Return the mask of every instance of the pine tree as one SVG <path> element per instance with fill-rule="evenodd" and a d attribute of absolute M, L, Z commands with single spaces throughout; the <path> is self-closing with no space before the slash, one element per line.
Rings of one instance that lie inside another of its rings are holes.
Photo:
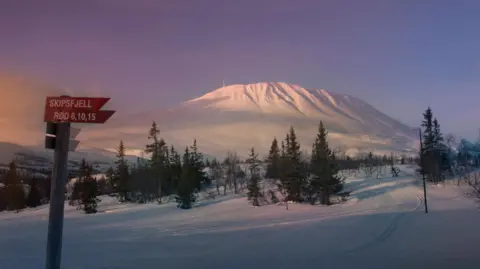
<path fill-rule="evenodd" d="M 111 167 L 109 167 L 106 172 L 105 176 L 107 187 L 109 190 L 113 190 L 114 189 L 115 175 L 115 170 Z"/>
<path fill-rule="evenodd" d="M 252 200 L 252 205 L 255 206 L 260 206 L 259 201 L 259 199 L 262 195 L 260 191 L 259 183 L 261 179 L 259 173 L 260 162 L 258 159 L 258 155 L 255 151 L 253 147 L 252 147 L 250 151 L 249 157 L 246 161 L 246 162 L 249 166 L 250 174 L 250 179 L 247 186 L 248 191 L 247 195 L 249 200 Z"/>
<path fill-rule="evenodd" d="M 179 153 L 176 150 L 172 144 L 170 151 L 169 157 L 170 157 L 169 163 L 169 167 L 171 183 L 173 190 L 178 190 L 179 182 L 181 177 L 182 171 L 182 166 L 181 157 Z"/>
<path fill-rule="evenodd" d="M 85 159 L 82 159 L 82 160 L 78 168 L 78 169 L 77 173 L 76 171 L 77 177 L 73 183 L 72 190 L 71 195 L 70 193 L 69 204 L 71 206 L 77 206 L 77 210 L 81 208 L 81 197 L 83 189 L 83 182 L 82 182 L 87 172 L 86 169 L 86 164 L 87 166 Z"/>
<path fill-rule="evenodd" d="M 82 188 L 81 203 L 83 207 L 84 213 L 89 214 L 96 213 L 97 211 L 98 202 L 101 200 L 97 198 L 98 192 L 98 187 L 96 179 L 92 177 L 91 172 L 91 167 L 86 168 L 88 169 L 88 173 L 85 177 L 82 182 Z"/>
<path fill-rule="evenodd" d="M 31 179 L 30 184 L 29 192 L 27 198 L 27 206 L 32 208 L 35 207 L 36 207 L 42 204 L 42 196 L 40 192 L 38 184 L 37 179 L 34 175 Z"/>
<path fill-rule="evenodd" d="M 205 167 L 211 167 L 211 163 L 209 159 L 206 159 L 205 162 Z"/>
<path fill-rule="evenodd" d="M 451 163 L 449 154 L 450 152 L 447 146 L 442 133 L 440 129 L 440 125 L 435 117 L 433 124 L 433 130 L 435 149 L 437 168 L 436 177 L 437 175 L 437 181 L 444 180 L 447 172 L 452 174 L 451 167 Z"/>
<path fill-rule="evenodd" d="M 190 159 L 191 165 L 194 170 L 195 184 L 195 188 L 199 190 L 201 189 L 202 183 L 206 185 L 210 185 L 210 182 L 208 178 L 205 174 L 203 170 L 204 170 L 205 166 L 203 162 L 203 154 L 198 151 L 198 149 L 196 139 L 194 139 L 193 144 L 190 148 Z"/>
<path fill-rule="evenodd" d="M 300 145 L 297 140 L 295 131 L 292 125 L 286 137 L 284 145 L 282 142 L 283 151 L 282 171 L 280 174 L 280 183 L 279 185 L 280 189 L 284 191 L 286 195 L 286 199 L 291 201 L 302 202 L 303 200 L 302 194 L 306 186 L 306 181 L 305 179 L 306 175 L 305 166 L 301 159 Z"/>
<path fill-rule="evenodd" d="M 120 141 L 119 147 L 117 153 L 117 159 L 115 163 L 116 165 L 114 181 L 114 188 L 118 195 L 120 201 L 122 202 L 126 201 L 130 201 L 129 193 L 130 191 L 130 179 L 129 170 L 127 162 L 125 158 L 125 148 L 123 142 L 124 141 Z"/>
<path fill-rule="evenodd" d="M 188 209 L 192 208 L 193 202 L 194 204 L 196 200 L 195 189 L 196 179 L 195 168 L 192 166 L 190 153 L 188 147 L 186 147 L 185 152 L 183 156 L 183 160 L 182 171 L 176 198 L 177 207 L 183 209 Z"/>
<path fill-rule="evenodd" d="M 281 157 L 277 139 L 275 138 L 274 138 L 271 145 L 267 159 L 267 165 L 265 177 L 267 178 L 274 179 L 278 179 L 280 176 L 280 157 Z"/>
<path fill-rule="evenodd" d="M 17 171 L 17 167 L 13 161 L 9 165 L 9 169 L 4 177 L 4 182 L 5 186 L 3 191 L 5 196 L 6 208 L 7 210 L 14 211 L 18 212 L 26 207 L 26 200 L 24 187 L 19 175 Z"/>
<path fill-rule="evenodd" d="M 77 186 L 79 192 L 78 194 L 79 206 L 83 209 L 86 214 L 91 214 L 97 212 L 97 206 L 99 201 L 101 201 L 97 198 L 98 192 L 98 187 L 96 179 L 92 175 L 93 171 L 93 167 L 90 165 L 83 159 L 80 166 L 79 173 L 79 177 L 75 185 Z"/>
<path fill-rule="evenodd" d="M 288 157 L 287 159 L 286 146 L 285 144 L 289 137 L 287 133 L 286 139 L 281 142 L 280 160 L 279 179 L 277 186 L 280 191 L 284 196 L 284 200 L 287 204 L 287 209 L 288 207 L 288 180 L 287 175 L 289 168 L 288 163 L 289 165 Z"/>
<path fill-rule="evenodd" d="M 149 172 L 147 164 L 143 160 L 143 159 L 138 157 L 136 161 L 136 165 L 130 169 L 130 176 L 132 184 L 132 190 L 135 194 L 134 198 L 137 203 L 146 203 L 147 201 L 151 201 L 152 197 L 151 186 L 150 187 L 151 182 L 148 177 L 149 177 Z"/>
<path fill-rule="evenodd" d="M 313 205 L 318 198 L 321 204 L 327 205 L 331 204 L 330 199 L 331 195 L 340 191 L 343 187 L 343 179 L 338 175 L 339 169 L 334 152 L 330 148 L 327 139 L 327 135 L 328 133 L 324 126 L 322 120 L 319 125 L 318 133 L 312 148 L 312 153 L 310 167 L 312 177 L 309 185 L 307 188 L 307 194 L 310 198 L 310 203 Z"/>
<path fill-rule="evenodd" d="M 422 121 L 423 133 L 422 150 L 421 154 L 423 160 L 421 164 L 421 172 L 425 174 L 430 181 L 435 181 L 435 170 L 436 165 L 435 158 L 435 137 L 433 123 L 433 114 L 430 106 L 423 114 L 424 120 Z"/>
<path fill-rule="evenodd" d="M 162 182 L 166 174 L 166 167 L 168 160 L 166 154 L 168 150 L 167 146 L 164 140 L 158 137 L 160 131 L 158 130 L 156 122 L 153 122 L 149 132 L 148 140 L 149 138 L 152 142 L 146 146 L 145 153 L 151 154 L 150 165 L 151 169 L 152 177 L 156 184 L 157 194 L 157 198 L 160 203 L 163 194 L 162 189 Z"/>
<path fill-rule="evenodd" d="M 212 179 L 216 182 L 216 186 L 217 194 L 220 195 L 220 186 L 224 186 L 224 192 L 226 195 L 226 184 L 224 176 L 225 176 L 225 172 L 224 168 L 219 161 L 218 162 L 216 158 L 214 158 L 211 163 L 211 175 Z"/>
<path fill-rule="evenodd" d="M 7 203 L 5 197 L 6 199 L 5 189 L 2 184 L 1 186 L 0 184 L 0 212 L 1 212 L 7 209 Z"/>
<path fill-rule="evenodd" d="M 422 120 L 423 134 L 422 148 L 421 157 L 420 172 L 426 175 L 426 176 L 429 181 L 438 182 L 444 179 L 447 171 L 451 172 L 451 166 L 449 153 L 442 134 L 440 130 L 440 125 L 437 120 L 433 115 L 431 108 L 428 108 L 423 114 L 424 119 Z"/>

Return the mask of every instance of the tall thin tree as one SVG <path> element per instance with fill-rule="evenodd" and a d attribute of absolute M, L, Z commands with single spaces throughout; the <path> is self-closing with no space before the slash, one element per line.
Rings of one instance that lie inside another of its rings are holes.
<path fill-rule="evenodd" d="M 274 138 L 271 145 L 267 159 L 266 158 L 267 165 L 265 177 L 267 178 L 274 179 L 278 179 L 280 175 L 280 160 L 281 154 L 277 139 L 275 138 Z"/>
<path fill-rule="evenodd" d="M 115 171 L 114 190 L 118 193 L 120 201 L 130 201 L 130 178 L 129 169 L 127 161 L 125 157 L 125 147 L 123 141 L 121 139 L 117 153 L 117 160 L 115 161 L 116 167 Z"/>
<path fill-rule="evenodd" d="M 308 187 L 310 199 L 310 203 L 313 205 L 318 198 L 321 204 L 327 205 L 331 204 L 330 198 L 332 194 L 341 190 L 343 186 L 343 181 L 342 177 L 338 175 L 339 170 L 334 153 L 329 146 L 327 139 L 327 131 L 324 126 L 322 120 L 319 125 L 318 132 L 313 146 L 310 166 L 312 177 Z"/>
<path fill-rule="evenodd" d="M 260 166 L 260 162 L 258 158 L 258 154 L 256 153 L 254 148 L 252 147 L 250 151 L 249 157 L 246 161 L 247 165 L 248 163 L 250 177 L 247 186 L 248 191 L 247 196 L 248 194 L 248 199 L 252 200 L 252 205 L 255 206 L 260 206 L 259 199 L 262 195 L 261 191 L 260 190 L 259 183 L 261 179 L 259 173 Z"/>
<path fill-rule="evenodd" d="M 158 137 L 160 132 L 155 121 L 154 121 L 149 131 L 148 139 L 151 140 L 151 143 L 146 145 L 145 153 L 151 154 L 150 163 L 151 172 L 152 178 L 156 184 L 157 196 L 158 201 L 161 202 L 162 192 L 162 180 L 166 172 L 166 164 L 167 162 L 166 153 L 168 149 L 164 140 Z"/>

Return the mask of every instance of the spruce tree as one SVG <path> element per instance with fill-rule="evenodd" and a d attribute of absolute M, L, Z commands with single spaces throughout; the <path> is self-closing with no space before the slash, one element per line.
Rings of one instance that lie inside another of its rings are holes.
<path fill-rule="evenodd" d="M 287 168 L 286 175 L 285 179 L 286 179 L 285 185 L 288 192 L 288 200 L 299 202 L 303 201 L 302 193 L 304 192 L 305 187 L 305 179 L 306 173 L 304 164 L 301 159 L 300 145 L 297 140 L 296 134 L 293 126 L 291 126 L 288 134 L 286 138 L 286 161 Z"/>
<path fill-rule="evenodd" d="M 186 147 L 185 152 L 183 156 L 183 160 L 182 171 L 176 198 L 177 207 L 183 209 L 191 209 L 193 204 L 196 200 L 195 189 L 196 179 L 195 168 L 192 166 L 190 153 L 188 147 Z"/>
<path fill-rule="evenodd" d="M 18 212 L 26 207 L 26 200 L 24 187 L 17 170 L 16 164 L 12 161 L 9 165 L 9 168 L 7 172 L 4 177 L 4 191 L 6 206 L 6 210 L 14 211 Z"/>
<path fill-rule="evenodd" d="M 448 147 L 445 142 L 443 135 L 440 129 L 440 125 L 435 117 L 433 123 L 433 131 L 435 150 L 435 159 L 437 164 L 436 167 L 436 175 L 437 181 L 444 180 L 447 172 L 451 172 L 449 173 L 452 174 L 451 167 L 449 152 Z"/>
<path fill-rule="evenodd" d="M 422 151 L 420 154 L 422 155 L 421 172 L 425 174 L 430 181 L 434 181 L 435 173 L 435 151 L 434 153 L 435 145 L 435 138 L 433 124 L 433 114 L 431 109 L 429 106 L 423 114 L 424 118 L 422 122 L 423 132 Z"/>
<path fill-rule="evenodd" d="M 182 166 L 181 157 L 179 153 L 176 150 L 172 144 L 170 151 L 169 157 L 170 157 L 169 163 L 169 167 L 171 183 L 172 187 L 175 192 L 178 190 L 179 182 L 181 177 L 182 171 Z"/>
<path fill-rule="evenodd" d="M 37 178 L 34 175 L 31 179 L 29 186 L 29 192 L 27 198 L 27 206 L 32 208 L 35 207 L 36 207 L 42 204 L 42 196 L 39 189 Z"/>
<path fill-rule="evenodd" d="M 324 126 L 321 120 L 319 127 L 317 136 L 313 145 L 310 167 L 312 177 L 309 185 L 307 188 L 308 192 L 307 193 L 310 197 L 310 203 L 313 205 L 318 198 L 321 204 L 329 205 L 331 203 L 330 199 L 331 195 L 339 191 L 343 188 L 343 179 L 338 175 L 339 169 L 334 152 L 330 148 L 327 139 L 327 131 Z"/>
<path fill-rule="evenodd" d="M 115 170 L 111 167 L 109 167 L 106 172 L 105 175 L 106 183 L 108 187 L 106 187 L 110 190 L 112 190 L 114 189 L 115 175 Z"/>
<path fill-rule="evenodd" d="M 82 204 L 81 199 L 84 185 L 83 182 L 86 176 L 88 175 L 87 166 L 85 159 L 82 159 L 82 160 L 78 168 L 77 174 L 78 176 L 73 183 L 72 192 L 70 196 L 69 203 L 69 205 L 73 206 L 77 206 L 77 210 L 82 208 Z"/>
<path fill-rule="evenodd" d="M 147 164 L 141 158 L 137 158 L 136 165 L 131 168 L 130 174 L 132 185 L 132 191 L 136 194 L 134 198 L 136 202 L 140 203 L 144 203 L 148 201 L 151 201 L 152 197 L 150 182 L 148 179 L 149 175 L 148 172 L 149 172 Z"/>
<path fill-rule="evenodd" d="M 203 160 L 203 154 L 198 151 L 198 149 L 196 139 L 194 139 L 193 144 L 190 148 L 190 162 L 194 172 L 195 182 L 195 188 L 199 190 L 201 189 L 202 183 L 206 185 L 207 185 L 211 184 L 208 178 L 203 171 L 205 167 Z"/>
<path fill-rule="evenodd" d="M 82 176 L 80 181 L 81 187 L 80 201 L 84 211 L 87 214 L 92 214 L 97 212 L 97 207 L 100 200 L 97 198 L 98 192 L 98 187 L 96 179 L 92 175 L 93 170 L 92 166 L 84 161 L 82 163 Z"/>
<path fill-rule="evenodd" d="M 305 168 L 305 164 L 301 157 L 300 146 L 298 142 L 294 128 L 291 126 L 287 134 L 285 139 L 282 143 L 280 155 L 280 165 L 279 182 L 278 186 L 280 190 L 285 196 L 285 201 L 303 202 L 303 196 L 306 186 L 306 176 L 307 172 Z"/>
<path fill-rule="evenodd" d="M 80 207 L 80 201 L 81 189 L 82 185 L 80 181 L 80 177 L 73 182 L 72 190 L 69 199 L 69 205 L 72 206 L 77 206 L 77 209 L 81 208 Z"/>
<path fill-rule="evenodd" d="M 130 201 L 129 193 L 130 191 L 129 167 L 125 158 L 125 148 L 123 142 L 124 141 L 120 141 L 119 147 L 117 153 L 117 159 L 115 163 L 116 165 L 114 181 L 114 188 L 118 195 L 120 202 Z"/>
<path fill-rule="evenodd" d="M 157 196 L 158 201 L 161 202 L 162 192 L 162 182 L 166 174 L 166 167 L 168 160 L 166 155 L 168 151 L 167 145 L 164 140 L 158 137 L 160 132 L 155 121 L 154 121 L 149 131 L 148 139 L 152 141 L 150 144 L 146 145 L 145 153 L 151 154 L 150 163 L 151 172 L 152 178 L 156 184 Z"/>
<path fill-rule="evenodd" d="M 97 181 L 93 176 L 93 167 L 84 160 L 86 159 L 82 159 L 78 172 L 79 176 L 74 184 L 73 190 L 70 202 L 71 205 L 77 205 L 77 209 L 82 209 L 87 214 L 97 213 L 97 206 L 99 201 L 101 201 L 97 198 L 98 192 L 98 185 Z"/>
<path fill-rule="evenodd" d="M 267 165 L 265 177 L 267 178 L 274 179 L 278 179 L 280 176 L 280 149 L 278 145 L 278 142 L 276 138 L 274 138 L 271 145 L 267 159 Z"/>
<path fill-rule="evenodd" d="M 289 189 L 288 188 L 288 180 L 287 176 L 289 168 L 289 161 L 287 155 L 285 142 L 289 139 L 289 137 L 287 133 L 286 139 L 281 142 L 280 160 L 279 179 L 277 186 L 280 192 L 283 194 L 285 202 L 288 202 L 289 195 L 288 194 Z M 287 203 L 287 207 L 288 207 L 288 203 Z"/>
<path fill-rule="evenodd" d="M 0 212 L 1 212 L 7 209 L 7 203 L 5 199 L 6 197 L 5 190 L 4 186 L 0 184 Z"/>
<path fill-rule="evenodd" d="M 246 161 L 246 162 L 249 166 L 250 178 L 247 185 L 248 192 L 247 195 L 249 200 L 252 200 L 252 205 L 255 206 L 260 206 L 259 202 L 259 198 L 262 196 L 259 185 L 260 180 L 261 180 L 259 172 L 260 168 L 260 162 L 258 158 L 258 154 L 255 151 L 253 147 L 252 147 L 250 151 L 249 157 Z"/>

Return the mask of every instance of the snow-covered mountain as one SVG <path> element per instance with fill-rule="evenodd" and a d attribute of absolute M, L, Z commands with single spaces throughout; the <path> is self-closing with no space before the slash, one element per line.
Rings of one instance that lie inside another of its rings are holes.
<path fill-rule="evenodd" d="M 359 151 L 373 151 L 386 153 L 413 149 L 417 147 L 416 137 L 411 128 L 389 117 L 365 102 L 353 96 L 320 89 L 306 89 L 299 86 L 285 83 L 261 83 L 226 86 L 199 97 L 169 108 L 160 108 L 135 114 L 128 114 L 126 109 L 114 106 L 110 108 L 118 112 L 104 125 L 81 125 L 82 130 L 77 139 L 81 141 L 79 148 L 80 153 L 70 154 L 72 158 L 86 157 L 97 159 L 102 162 L 113 157 L 119 141 L 123 140 L 128 150 L 127 154 L 140 156 L 148 140 L 147 133 L 152 121 L 156 121 L 160 128 L 162 137 L 170 144 L 174 145 L 180 150 L 197 138 L 199 148 L 208 155 L 222 157 L 230 150 L 235 150 L 240 155 L 246 156 L 250 147 L 254 146 L 262 155 L 267 152 L 273 137 L 283 139 L 290 125 L 294 126 L 302 146 L 308 150 L 313 141 L 320 119 L 324 122 L 329 132 L 330 143 L 334 146 L 341 146 L 349 153 L 354 154 Z M 61 91 L 24 80 L 0 79 L 0 90 L 9 96 L 13 96 L 16 101 L 15 105 L 7 99 L 0 99 L 0 127 L 0 142 L 13 143 L 4 147 L 1 156 L 7 156 L 10 149 L 15 149 L 14 143 L 34 150 L 38 154 L 45 156 L 45 152 L 41 152 L 43 141 L 44 124 L 41 118 L 44 105 L 44 97 Z M 71 92 L 73 96 L 86 94 Z"/>
<path fill-rule="evenodd" d="M 258 83 L 243 85 L 232 85 L 218 89 L 169 109 L 159 109 L 123 117 L 118 117 L 108 125 L 110 137 L 105 136 L 105 130 L 90 132 L 89 141 L 104 144 L 114 137 L 118 140 L 121 135 L 132 148 L 138 145 L 142 148 L 146 141 L 146 134 L 153 119 L 159 124 L 164 138 L 169 142 L 179 146 L 189 145 L 195 137 L 202 150 L 214 155 L 224 155 L 229 150 L 235 150 L 241 155 L 245 155 L 250 147 L 254 146 L 264 155 L 267 151 L 273 137 L 283 138 L 290 125 L 296 128 L 301 144 L 307 148 L 312 144 L 320 119 L 325 123 L 329 131 L 329 137 L 333 146 L 341 146 L 350 153 L 361 151 L 371 151 L 384 152 L 410 150 L 416 147 L 416 139 L 414 131 L 409 127 L 377 110 L 366 102 L 350 95 L 336 93 L 320 89 L 306 89 L 299 86 L 285 83 Z"/>
<path fill-rule="evenodd" d="M 306 89 L 299 86 L 285 83 L 257 83 L 246 85 L 233 85 L 218 89 L 203 96 L 186 102 L 185 105 L 199 105 L 205 108 L 269 115 L 280 116 L 303 119 L 307 118 L 317 120 L 321 119 L 326 123 L 331 131 L 350 133 L 365 133 L 382 137 L 412 136 L 411 128 L 387 116 L 360 99 L 349 95 L 331 92 L 321 89 Z"/>

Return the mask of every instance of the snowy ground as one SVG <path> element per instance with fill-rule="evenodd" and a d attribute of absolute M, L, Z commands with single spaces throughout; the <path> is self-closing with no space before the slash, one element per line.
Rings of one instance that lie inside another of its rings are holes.
<path fill-rule="evenodd" d="M 65 224 L 62 264 L 64 269 L 78 269 L 185 268 L 228 269 L 241 268 L 380 268 L 477 268 L 480 261 L 478 253 L 480 246 L 480 217 L 475 202 L 462 194 L 466 189 L 453 186 L 430 186 L 428 192 L 430 214 L 424 214 L 420 197 L 422 193 L 414 178 L 407 176 L 395 179 L 350 179 L 346 188 L 354 190 L 352 199 L 345 203 L 328 207 L 290 204 L 288 212 L 283 205 L 274 205 L 255 208 L 249 206 L 244 197 L 220 197 L 214 200 L 201 203 L 192 210 L 178 210 L 174 204 L 123 205 L 108 197 L 104 197 L 100 209 L 104 213 L 88 216 L 67 205 Z M 18 214 L 0 213 L 0 269 L 43 268 L 47 225 L 47 207 Z"/>

